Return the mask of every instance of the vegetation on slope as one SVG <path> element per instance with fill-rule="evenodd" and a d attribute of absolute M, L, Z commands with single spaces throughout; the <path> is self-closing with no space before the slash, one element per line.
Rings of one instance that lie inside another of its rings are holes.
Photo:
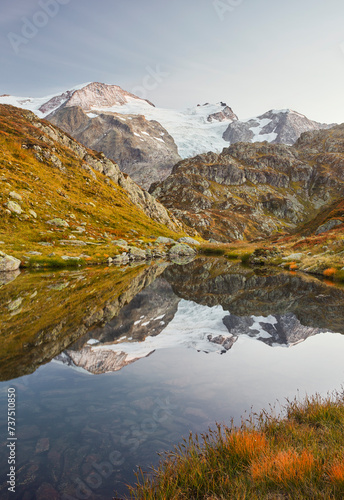
<path fill-rule="evenodd" d="M 61 256 L 83 256 L 86 261 L 106 261 L 108 256 L 115 255 L 121 251 L 115 240 L 124 239 L 136 246 L 144 246 L 153 241 L 158 236 L 177 238 L 185 234 L 175 232 L 162 223 L 149 217 L 141 208 L 133 203 L 124 188 L 103 174 L 91 168 L 64 143 L 52 140 L 39 125 L 46 122 L 37 120 L 32 113 L 9 106 L 0 105 L 0 227 L 0 250 L 20 259 L 24 265 L 30 265 L 30 261 L 50 262 L 56 265 L 64 265 Z M 86 149 L 93 161 L 101 160 L 101 155 Z M 18 213 L 9 207 L 9 203 L 19 205 Z M 29 251 L 40 252 L 38 256 L 28 254 Z M 61 222 L 50 223 L 57 219 L 65 222 Z"/>

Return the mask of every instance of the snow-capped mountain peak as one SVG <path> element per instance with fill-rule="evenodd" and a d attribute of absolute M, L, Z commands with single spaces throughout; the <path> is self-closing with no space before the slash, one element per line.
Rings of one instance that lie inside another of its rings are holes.
<path fill-rule="evenodd" d="M 238 142 L 260 142 L 267 141 L 273 143 L 283 143 L 289 145 L 293 145 L 303 132 L 324 128 L 328 128 L 330 125 L 320 123 L 310 120 L 304 115 L 293 110 L 289 109 L 283 109 L 279 110 L 273 109 L 265 113 L 256 117 L 244 120 L 232 122 L 225 131 L 223 138 L 231 144 Z"/>
<path fill-rule="evenodd" d="M 81 107 L 86 112 L 90 111 L 94 108 L 103 110 L 115 106 L 121 106 L 135 100 L 141 102 L 141 106 L 148 105 L 146 106 L 153 107 L 151 103 L 136 96 L 116 85 L 110 85 L 97 82 L 91 82 L 79 85 L 60 94 L 47 96 L 40 98 L 20 97 L 8 95 L 4 95 L 0 96 L 0 103 L 13 105 L 34 112 L 39 118 L 43 118 L 61 108 L 75 106 Z"/>

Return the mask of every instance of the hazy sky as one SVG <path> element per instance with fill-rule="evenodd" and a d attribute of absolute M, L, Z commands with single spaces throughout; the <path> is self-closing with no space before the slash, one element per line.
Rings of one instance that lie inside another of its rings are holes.
<path fill-rule="evenodd" d="M 200 103 L 226 101 L 241 118 L 247 118 L 274 108 L 292 108 L 315 120 L 327 122 L 344 122 L 344 0 L 78 0 L 1 0 L 0 33 L 0 94 L 6 93 L 25 96 L 44 96 L 65 90 L 81 83 L 93 81 L 115 84 L 150 100 L 159 106 L 183 108 Z"/>

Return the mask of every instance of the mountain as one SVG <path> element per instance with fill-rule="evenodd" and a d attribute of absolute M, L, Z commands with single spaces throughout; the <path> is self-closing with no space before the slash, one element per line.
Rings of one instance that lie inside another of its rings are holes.
<path fill-rule="evenodd" d="M 66 107 L 79 106 L 86 111 L 90 111 L 94 105 L 102 107 L 106 107 L 126 104 L 132 100 L 137 100 L 145 102 L 153 106 L 149 101 L 145 101 L 115 85 L 108 85 L 95 82 L 78 85 L 77 86 L 60 94 L 37 98 L 12 96 L 7 94 L 0 96 L 0 103 L 11 105 L 34 112 L 40 118 L 44 118 L 49 114 L 62 107 Z"/>
<path fill-rule="evenodd" d="M 124 115 L 117 113 L 87 113 L 80 107 L 63 107 L 47 117 L 50 122 L 58 126 L 82 143 L 95 150 L 102 151 L 107 157 L 116 161 L 122 171 L 130 175 L 141 187 L 148 189 L 152 182 L 162 180 L 168 176 L 172 168 L 181 158 L 178 153 L 177 147 L 172 137 L 157 121 L 147 119 L 141 115 Z"/>
<path fill-rule="evenodd" d="M 150 192 L 166 206 L 178 218 L 197 230 L 204 238 L 222 241 L 267 236 L 278 231 L 292 230 L 314 217 L 316 213 L 344 195 L 344 151 L 343 146 L 344 126 L 336 126 L 327 130 L 309 132 L 293 146 L 265 143 L 237 143 L 225 149 L 220 154 L 210 153 L 181 161 L 174 167 L 171 175 L 161 183 L 152 185 Z"/>
<path fill-rule="evenodd" d="M 214 105 L 208 103 L 181 111 L 170 109 L 157 108 L 153 104 L 130 93 L 115 85 L 108 85 L 100 83 L 88 83 L 58 95 L 41 98 L 31 98 L 7 96 L 0 96 L 0 103 L 12 105 L 33 111 L 39 118 L 46 118 L 80 141 L 86 146 L 103 152 L 118 163 L 122 171 L 129 173 L 134 180 L 146 188 L 153 182 L 162 180 L 171 172 L 173 165 L 183 158 L 190 157 L 202 152 L 213 151 L 221 151 L 227 144 L 222 136 L 229 123 L 238 119 L 232 109 L 223 102 Z"/>
<path fill-rule="evenodd" d="M 82 254 L 91 258 L 93 254 L 114 256 L 124 251 L 117 243 L 118 238 L 125 238 L 130 246 L 144 246 L 148 244 L 139 238 L 152 238 L 160 236 L 176 238 L 184 231 L 182 225 L 153 197 L 139 187 L 128 175 L 121 172 L 117 164 L 100 153 L 90 150 L 65 133 L 48 122 L 40 120 L 32 112 L 5 105 L 0 105 L 0 180 L 1 184 L 0 201 L 0 228 L 1 250 L 18 258 L 23 262 L 30 258 L 30 252 L 46 258 L 50 254 L 55 258 L 68 254 L 76 257 Z"/>
<path fill-rule="evenodd" d="M 231 144 L 238 142 L 260 142 L 267 141 L 271 143 L 281 143 L 289 145 L 293 145 L 303 132 L 329 128 L 332 125 L 323 124 L 310 120 L 305 116 L 295 111 L 288 109 L 283 110 L 271 110 L 257 117 L 246 120 L 240 120 L 230 123 L 223 135 L 223 139 Z"/>

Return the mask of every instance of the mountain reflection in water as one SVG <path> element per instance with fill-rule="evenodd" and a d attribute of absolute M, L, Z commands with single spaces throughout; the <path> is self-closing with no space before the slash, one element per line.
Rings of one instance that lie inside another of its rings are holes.
<path fill-rule="evenodd" d="M 0 376 L 5 382 L 0 383 L 0 411 L 7 411 L 7 387 L 15 387 L 18 395 L 17 431 L 18 436 L 17 490 L 15 495 L 8 493 L 5 476 L 8 471 L 7 453 L 0 453 L 0 498 L 18 500 L 50 499 L 63 500 L 81 498 L 103 500 L 127 494 L 126 484 L 135 482 L 134 471 L 139 464 L 146 470 L 149 464 L 157 465 L 157 453 L 171 448 L 191 432 L 204 432 L 216 422 L 240 422 L 241 416 L 252 407 L 257 411 L 287 397 L 293 398 L 299 389 L 301 395 L 338 389 L 343 381 L 342 353 L 344 346 L 344 289 L 324 283 L 315 278 L 285 272 L 270 274 L 258 273 L 223 259 L 200 258 L 186 265 L 172 265 L 162 262 L 118 268 L 29 273 L 8 276 L 0 282 L 0 326 L 2 345 L 0 357 Z M 7 426 L 4 418 L 0 425 L 0 434 L 6 436 Z M 106 475 L 100 464 L 106 464 Z"/>
<path fill-rule="evenodd" d="M 225 353 L 234 346 L 239 336 L 247 335 L 271 346 L 291 346 L 321 332 L 330 331 L 344 333 L 344 288 L 329 286 L 315 278 L 288 273 L 259 274 L 223 259 L 198 258 L 191 263 L 183 265 L 160 263 L 123 268 L 97 269 L 48 273 L 24 273 L 11 279 L 0 290 L 1 333 L 3 340 L 0 377 L 4 380 L 27 374 L 54 358 L 61 362 L 82 368 L 94 374 L 115 371 L 159 349 L 181 346 L 191 347 L 199 351 Z"/>

